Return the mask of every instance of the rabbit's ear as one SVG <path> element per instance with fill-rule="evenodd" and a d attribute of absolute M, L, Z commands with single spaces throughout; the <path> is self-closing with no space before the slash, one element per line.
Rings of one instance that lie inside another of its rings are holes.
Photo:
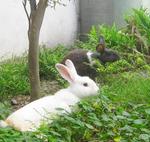
<path fill-rule="evenodd" d="M 77 76 L 77 72 L 75 67 L 73 63 L 70 59 L 67 59 L 65 62 L 66 65 L 70 70 L 74 76 Z"/>
<path fill-rule="evenodd" d="M 99 39 L 99 44 L 105 45 L 105 40 L 103 36 L 100 36 Z"/>
<path fill-rule="evenodd" d="M 96 51 L 100 53 L 104 53 L 105 49 L 105 41 L 103 36 L 100 36 L 99 39 L 99 43 L 96 48 Z"/>
<path fill-rule="evenodd" d="M 55 66 L 58 71 L 62 77 L 70 83 L 73 83 L 75 80 L 74 76 L 71 74 L 73 73 L 71 73 L 69 68 L 62 64 L 57 63 Z"/>

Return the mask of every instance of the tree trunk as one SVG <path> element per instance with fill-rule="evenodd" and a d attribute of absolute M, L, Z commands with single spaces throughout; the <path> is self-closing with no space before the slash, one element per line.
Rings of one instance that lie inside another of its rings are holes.
<path fill-rule="evenodd" d="M 31 25 L 31 29 L 29 31 L 30 35 L 29 33 L 29 51 L 28 58 L 29 70 L 29 74 L 31 89 L 30 93 L 31 99 L 31 101 L 38 99 L 40 96 L 40 84 L 39 69 L 39 46 L 38 48 L 39 44 L 39 32 L 35 30 L 34 31 L 34 27 L 33 29 Z"/>
<path fill-rule="evenodd" d="M 31 101 L 38 99 L 40 96 L 40 85 L 39 68 L 39 39 L 40 31 L 42 24 L 45 12 L 47 5 L 47 0 L 40 0 L 37 6 L 37 8 L 31 11 L 30 20 L 29 28 L 28 32 L 29 44 L 28 64 L 29 64 L 29 76 L 31 89 L 30 93 L 31 99 Z"/>

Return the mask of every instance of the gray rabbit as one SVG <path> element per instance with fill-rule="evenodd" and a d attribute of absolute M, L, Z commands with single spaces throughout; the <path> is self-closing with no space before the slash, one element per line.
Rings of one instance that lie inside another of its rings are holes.
<path fill-rule="evenodd" d="M 74 64 L 76 67 L 77 73 L 82 76 L 84 76 L 86 75 L 93 79 L 97 76 L 96 72 L 93 66 L 94 66 L 94 60 L 92 59 L 97 59 L 103 64 L 107 63 L 108 62 L 113 62 L 119 60 L 119 55 L 113 51 L 107 48 L 106 49 L 105 41 L 103 36 L 100 36 L 98 45 L 96 47 L 96 51 L 90 51 L 82 49 L 75 49 L 71 51 L 66 55 L 62 61 L 63 65 L 66 59 L 70 59 Z"/>

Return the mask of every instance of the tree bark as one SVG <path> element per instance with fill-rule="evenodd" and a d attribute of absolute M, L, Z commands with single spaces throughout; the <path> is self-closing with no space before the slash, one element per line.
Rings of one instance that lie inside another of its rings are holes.
<path fill-rule="evenodd" d="M 31 88 L 30 94 L 31 98 L 31 101 L 38 99 L 40 96 L 40 84 L 39 69 L 39 50 L 38 46 L 39 40 L 39 32 L 35 31 L 32 32 L 32 31 L 33 30 L 29 31 L 30 35 L 29 33 L 29 52 L 28 56 L 29 72 L 29 76 Z M 32 25 L 31 28 L 32 29 Z"/>
<path fill-rule="evenodd" d="M 31 88 L 30 92 L 31 100 L 32 101 L 38 99 L 40 96 L 40 84 L 39 67 L 39 41 L 40 31 L 42 24 L 45 12 L 47 5 L 47 1 L 49 0 L 40 0 L 36 8 L 35 9 L 31 9 L 30 19 L 29 26 L 28 34 L 29 42 L 29 52 L 28 56 L 29 72 L 29 76 Z"/>

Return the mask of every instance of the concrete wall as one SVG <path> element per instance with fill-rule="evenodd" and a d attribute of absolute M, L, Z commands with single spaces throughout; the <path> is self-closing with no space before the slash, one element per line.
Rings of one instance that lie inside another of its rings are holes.
<path fill-rule="evenodd" d="M 0 20 L 1 18 L 0 27 L 0 50 L 1 48 L 0 55 L 0 59 L 4 59 L 9 57 L 13 55 L 19 55 L 23 53 L 27 50 L 28 46 L 27 32 L 28 26 L 27 20 L 22 4 L 22 0 L 3 0 L 0 5 Z M 67 0 L 63 0 L 63 1 L 66 5 L 65 7 L 61 6 L 57 6 L 55 10 L 50 8 L 50 7 L 47 8 L 44 20 L 41 31 L 40 42 L 46 44 L 50 46 L 54 46 L 60 43 L 65 44 L 71 44 L 74 40 L 76 38 L 77 26 L 77 9 L 78 5 L 76 4 L 74 0 L 70 2 Z"/>
<path fill-rule="evenodd" d="M 92 25 L 102 24 L 106 24 L 105 23 L 110 25 L 114 23 L 114 22 L 120 27 L 124 25 L 125 23 L 123 17 L 124 19 L 124 14 L 130 13 L 130 10 L 133 8 L 139 8 L 141 5 L 150 9 L 150 0 L 80 0 L 80 27 L 81 35 L 88 32 Z"/>
<path fill-rule="evenodd" d="M 113 1 L 111 0 L 80 0 L 80 30 L 81 34 L 89 31 L 91 27 L 91 25 L 101 24 L 104 23 L 111 24 L 113 20 L 112 16 L 113 10 Z"/>
<path fill-rule="evenodd" d="M 142 0 L 142 6 L 146 7 L 150 12 L 150 0 Z"/>
<path fill-rule="evenodd" d="M 40 42 L 46 44 L 51 47 L 52 47 L 60 43 L 67 45 L 72 43 L 76 37 L 77 32 L 83 34 L 89 32 L 92 25 L 102 24 L 105 23 L 110 25 L 114 22 L 121 26 L 124 24 L 123 20 L 123 16 L 129 9 L 139 7 L 142 5 L 150 9 L 150 0 L 79 0 L 79 5 L 77 0 L 71 0 L 69 3 L 69 0 L 62 0 L 66 5 L 65 7 L 61 6 L 57 6 L 55 10 L 49 7 L 47 8 L 44 20 L 41 31 Z M 0 27 L 0 42 L 1 48 L 0 55 L 0 59 L 4 59 L 9 57 L 13 55 L 19 55 L 27 51 L 28 45 L 27 31 L 28 27 L 27 19 L 22 5 L 22 0 L 3 0 L 0 5 L 0 20 L 1 18 Z"/>
<path fill-rule="evenodd" d="M 140 0 L 113 0 L 113 22 L 114 22 L 119 26 L 123 26 L 125 24 L 124 17 L 125 14 L 130 14 L 131 9 L 134 8 L 138 8 L 142 5 L 142 1 Z"/>

